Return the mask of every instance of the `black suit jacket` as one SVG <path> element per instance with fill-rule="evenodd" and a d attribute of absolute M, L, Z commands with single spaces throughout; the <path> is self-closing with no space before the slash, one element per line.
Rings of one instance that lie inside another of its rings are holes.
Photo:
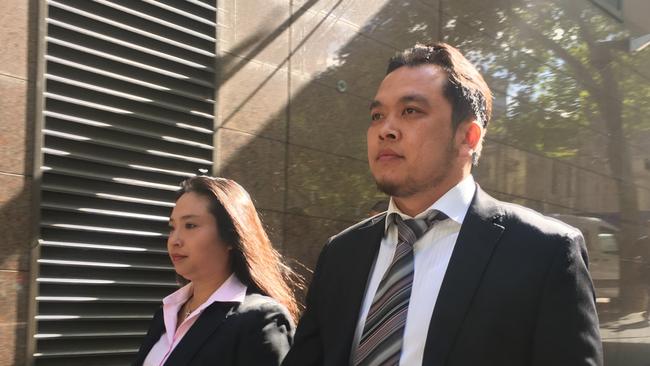
<path fill-rule="evenodd" d="M 602 365 L 602 351 L 592 283 L 587 270 L 587 255 L 583 238 L 578 230 L 526 208 L 497 201 L 478 188 L 462 226 L 444 278 L 428 329 L 422 365 L 431 366 L 503 366 L 512 365 L 555 366 Z M 363 222 L 331 238 L 321 253 L 307 297 L 307 307 L 296 332 L 295 343 L 285 360 L 283 366 L 348 365 L 353 337 L 370 272 L 384 233 L 385 213 Z"/>
<path fill-rule="evenodd" d="M 164 366 L 178 366 L 183 365 L 266 366 L 279 365 L 289 349 L 293 335 L 293 328 L 287 309 L 271 298 L 257 294 L 247 294 L 242 303 L 216 302 L 206 308 L 173 351 L 165 363 Z M 134 365 L 142 365 L 146 357 L 165 330 L 162 307 L 155 314 L 148 332 L 140 348 Z"/>

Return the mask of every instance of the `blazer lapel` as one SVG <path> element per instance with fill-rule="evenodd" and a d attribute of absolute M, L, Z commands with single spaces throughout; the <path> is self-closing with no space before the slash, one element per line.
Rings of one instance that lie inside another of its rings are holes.
<path fill-rule="evenodd" d="M 336 295 L 341 302 L 335 307 L 336 311 L 341 313 L 335 314 L 340 332 L 334 332 L 341 335 L 341 341 L 336 343 L 341 347 L 334 353 L 340 355 L 336 364 L 348 364 L 351 350 L 352 342 L 371 269 L 375 260 L 385 230 L 385 215 L 374 218 L 366 225 L 352 231 L 342 246 L 346 248 L 344 261 L 348 264 L 340 267 L 350 269 L 345 273 L 341 274 L 347 284 L 340 287 L 342 293 Z"/>
<path fill-rule="evenodd" d="M 423 365 L 439 366 L 444 365 L 474 295 L 479 286 L 485 269 L 504 229 L 500 224 L 502 215 L 496 201 L 484 192 L 477 185 L 477 191 L 462 226 L 443 281 L 434 310 L 428 331 L 423 360 Z"/>
<path fill-rule="evenodd" d="M 207 339 L 222 323 L 226 319 L 233 307 L 237 303 L 225 302 L 215 302 L 206 308 L 174 349 L 164 365 L 172 365 L 177 366 L 190 364 L 190 362 L 195 353 L 199 350 Z"/>
<path fill-rule="evenodd" d="M 150 328 L 147 333 L 140 348 L 138 352 L 137 358 L 133 365 L 142 365 L 146 357 L 149 353 L 153 347 L 159 340 L 164 330 L 164 325 L 163 312 L 162 307 L 157 310 L 152 319 Z"/>

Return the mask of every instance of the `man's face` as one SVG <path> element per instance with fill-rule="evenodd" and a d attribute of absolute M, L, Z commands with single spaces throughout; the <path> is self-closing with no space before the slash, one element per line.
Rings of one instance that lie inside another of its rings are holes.
<path fill-rule="evenodd" d="M 422 65 L 414 67 L 403 66 L 393 71 L 384 78 L 371 105 L 371 122 L 367 132 L 368 156 L 370 168 L 380 190 L 394 197 L 407 197 L 430 190 L 439 185 L 448 183 L 458 166 L 458 148 L 454 142 L 451 119 L 452 107 L 443 94 L 443 88 L 447 81 L 447 74 L 436 65 Z"/>

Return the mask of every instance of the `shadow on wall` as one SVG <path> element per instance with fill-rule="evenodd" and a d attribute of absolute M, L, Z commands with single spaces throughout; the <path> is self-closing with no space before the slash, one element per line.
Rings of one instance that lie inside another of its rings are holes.
<path fill-rule="evenodd" d="M 621 261 L 626 260 L 642 225 L 639 219 L 639 189 L 650 189 L 639 186 L 633 173 L 631 147 L 648 153 L 648 146 L 636 146 L 627 139 L 650 128 L 650 78 L 628 69 L 643 70 L 650 62 L 648 53 L 632 56 L 599 48 L 598 40 L 625 34 L 620 25 L 587 1 L 572 3 L 499 0 L 482 5 L 466 1 L 416 2 L 386 1 L 358 30 L 344 25 L 357 15 L 350 4 L 338 2 L 330 6 L 311 1 L 282 26 L 294 26 L 288 57 L 264 79 L 244 92 L 248 96 L 222 116 L 222 125 L 217 134 L 217 148 L 220 153 L 218 173 L 239 180 L 254 196 L 266 222 L 275 229 L 274 241 L 284 254 L 312 268 L 326 239 L 363 217 L 384 196 L 377 192 L 367 167 L 365 135 L 368 121 L 367 106 L 382 78 L 389 56 L 419 41 L 443 40 L 459 47 L 480 69 L 497 95 L 497 108 L 486 144 L 504 152 L 516 151 L 521 158 L 515 170 L 523 176 L 517 186 L 496 187 L 491 179 L 514 168 L 492 161 L 499 171 L 477 170 L 477 178 L 487 190 L 504 199 L 534 202 L 538 208 L 579 214 L 601 184 L 613 187 L 605 193 L 614 198 L 606 210 L 620 213 Z M 641 311 L 643 286 L 631 266 L 621 263 L 619 300 L 606 316 L 619 320 Z M 272 76 L 284 72 L 288 65 L 290 97 L 286 105 L 264 118 L 258 118 L 256 128 L 244 130 L 232 121 L 251 116 L 259 100 L 286 98 L 269 87 Z M 643 347 L 629 343 L 628 332 L 612 334 L 606 343 L 607 364 L 612 366 L 647 354 L 648 337 L 635 338 Z M 548 179 L 548 170 L 538 168 L 549 162 L 576 176 L 563 183 L 569 196 L 583 198 L 570 200 L 539 185 Z M 243 71 L 248 61 L 233 63 L 222 60 L 220 87 Z M 253 42 L 232 53 L 252 60 L 271 41 L 268 37 L 257 45 Z M 578 176 L 587 177 L 572 183 Z"/>
<path fill-rule="evenodd" d="M 35 117 L 38 46 L 38 29 L 39 3 L 31 0 L 28 5 L 28 17 L 29 21 L 27 40 L 27 86 L 25 108 L 24 134 L 25 138 L 23 143 L 25 153 L 23 157 L 16 159 L 24 161 L 22 179 L 9 175 L 9 183 L 1 188 L 0 217 L 2 239 L 0 240 L 2 251 L 0 255 L 0 271 L 6 274 L 1 280 L 2 287 L 0 291 L 2 319 L 2 347 L 0 363 L 18 365 L 25 364 L 28 318 L 28 310 L 30 287 L 30 255 L 32 247 L 36 242 L 38 213 L 35 203 L 33 171 L 34 163 L 34 140 L 36 124 Z M 5 334 L 13 331 L 13 335 Z"/>
<path fill-rule="evenodd" d="M 0 293 L 0 310 L 3 314 L 1 323 L 3 336 L 2 356 L 0 356 L 0 363 L 19 365 L 24 364 L 26 351 L 25 347 L 28 316 L 28 301 L 30 278 L 30 250 L 34 232 L 32 228 L 34 218 L 32 214 L 32 196 L 30 186 L 30 179 L 26 177 L 25 181 L 16 179 L 25 187 L 15 187 L 12 183 L 4 192 L 13 194 L 10 198 L 0 203 L 0 215 L 3 249 L 0 259 L 2 275 Z M 11 346 L 15 349 L 5 349 Z M 15 333 L 10 335 L 11 330 Z M 12 361 L 8 357 L 13 357 Z"/>
<path fill-rule="evenodd" d="M 617 196 L 623 223 L 621 237 L 638 237 L 638 204 L 629 148 L 624 138 L 624 128 L 631 133 L 650 124 L 644 112 L 650 105 L 639 102 L 645 94 L 619 89 L 628 82 L 648 86 L 647 80 L 634 73 L 625 72 L 623 68 L 640 62 L 626 55 L 608 53 L 606 64 L 597 55 L 597 40 L 621 33 L 620 23 L 611 21 L 588 2 L 563 6 L 557 3 L 531 4 L 527 1 L 498 1 L 485 5 L 446 1 L 416 2 L 387 1 L 357 29 L 344 24 L 359 18 L 353 5 L 339 1 L 330 5 L 309 1 L 281 26 L 294 28 L 288 57 L 269 76 L 249 91 L 246 99 L 223 116 L 217 144 L 219 150 L 234 149 L 220 159 L 218 173 L 241 181 L 251 192 L 271 223 L 282 222 L 281 248 L 287 256 L 295 258 L 311 267 L 328 237 L 365 216 L 373 203 L 381 199 L 368 172 L 365 149 L 365 133 L 368 121 L 367 106 L 383 76 L 387 59 L 397 51 L 420 41 L 443 39 L 461 48 L 480 68 L 495 92 L 509 94 L 489 130 L 487 145 L 504 145 L 536 156 L 578 166 L 590 158 L 605 162 L 600 167 L 588 169 L 603 171 L 606 179 L 616 182 L 612 196 Z M 256 98 L 285 98 L 266 91 L 266 82 L 289 65 L 290 100 L 280 111 L 259 122 L 253 136 L 230 122 L 238 114 L 246 116 Z M 233 53 L 251 60 L 281 32 L 280 28 L 257 43 L 253 40 Z M 220 85 L 237 76 L 247 62 L 229 63 L 225 57 L 219 65 L 222 77 Z M 577 137 L 585 137 L 585 131 L 592 133 L 595 144 L 606 149 L 586 149 Z M 534 181 L 524 179 L 522 191 L 530 196 L 541 194 Z M 632 287 L 623 293 L 633 293 L 639 284 L 623 272 L 624 283 Z M 566 37 L 548 36 L 551 31 L 558 35 L 557 24 L 567 28 Z M 642 110 L 624 110 L 626 103 L 641 106 Z M 623 239 L 621 248 L 624 254 L 630 240 Z"/>
<path fill-rule="evenodd" d="M 316 258 L 327 238 L 367 215 L 373 204 L 384 198 L 376 189 L 367 167 L 365 133 L 368 122 L 368 105 L 384 75 L 387 59 L 397 51 L 422 41 L 445 39 L 458 46 L 480 66 L 490 85 L 503 92 L 514 92 L 505 112 L 493 121 L 488 143 L 492 145 L 504 144 L 557 160 L 574 161 L 570 151 L 580 150 L 575 138 L 586 128 L 601 131 L 609 147 L 605 154 L 618 185 L 620 203 L 631 237 L 636 229 L 637 196 L 631 192 L 630 154 L 620 142 L 623 127 L 635 129 L 636 125 L 623 122 L 622 104 L 636 104 L 649 109 L 638 89 L 630 97 L 613 85 L 620 63 L 631 62 L 623 56 L 598 68 L 591 64 L 589 50 L 591 45 L 604 34 L 615 33 L 605 24 L 593 25 L 599 18 L 590 16 L 585 24 L 584 8 L 569 12 L 552 2 L 527 11 L 525 1 L 499 0 L 463 10 L 464 1 L 381 1 L 374 13 L 360 2 L 308 0 L 278 26 L 258 31 L 239 43 L 217 62 L 217 79 L 221 94 L 225 84 L 238 78 L 270 44 L 286 32 L 291 31 L 287 56 L 276 66 L 262 65 L 266 73 L 253 85 L 227 85 L 246 98 L 224 109 L 217 134 L 218 174 L 238 180 L 255 198 L 265 222 L 271 226 L 274 241 L 285 255 L 313 268 Z M 571 31 L 577 38 L 547 37 L 553 22 L 572 23 Z M 31 193 L 26 189 L 0 209 L 5 222 L 11 222 L 13 208 Z M 35 55 L 30 54 L 30 100 L 28 106 L 34 105 Z M 274 106 L 273 100 L 287 101 L 279 108 L 265 113 L 265 101 Z M 29 43 L 36 44 L 36 25 L 31 25 Z M 15 253 L 27 261 L 28 251 L 15 247 Z M 649 124 L 645 110 L 640 110 L 639 121 Z M 610 99 L 622 101 L 618 108 L 608 108 Z M 597 27 L 599 35 L 588 37 L 589 27 Z M 552 70 L 560 70 L 565 77 L 551 78 Z M 244 119 L 249 123 L 247 129 L 234 122 Z M 649 85 L 626 78 L 630 85 Z M 576 80 L 575 85 L 562 84 L 570 79 Z M 561 114 L 577 110 L 569 118 Z"/>
<path fill-rule="evenodd" d="M 275 31 L 257 43 L 249 39 L 246 45 L 228 53 L 243 57 L 244 61 L 233 57 L 223 57 L 218 63 L 218 85 L 223 86 L 266 46 L 287 27 L 293 27 L 289 53 L 283 61 L 266 75 L 260 83 L 240 92 L 248 95 L 243 101 L 232 106 L 221 116 L 217 142 L 218 151 L 237 149 L 222 155 L 217 171 L 242 183 L 256 199 L 266 221 L 276 228 L 276 245 L 287 255 L 313 268 L 316 258 L 327 238 L 367 215 L 374 203 L 385 198 L 376 188 L 367 168 L 365 135 L 368 119 L 367 107 L 384 73 L 387 61 L 398 49 L 421 40 L 436 39 L 438 23 L 430 20 L 438 14 L 438 6 L 389 1 L 359 29 L 350 26 L 350 18 L 356 17 L 350 4 L 340 1 L 325 5 L 315 1 L 308 1 Z M 270 92 L 273 77 L 289 71 L 290 101 L 265 120 L 258 120 L 253 134 L 234 125 L 233 119 L 244 118 L 260 99 L 286 99 L 286 94 L 275 95 Z"/>

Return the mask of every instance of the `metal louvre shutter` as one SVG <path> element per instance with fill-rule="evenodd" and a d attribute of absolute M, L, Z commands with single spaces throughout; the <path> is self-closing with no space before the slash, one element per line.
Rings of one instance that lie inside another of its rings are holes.
<path fill-rule="evenodd" d="M 175 275 L 166 254 L 167 220 L 178 182 L 201 171 L 210 172 L 212 165 L 214 96 L 214 64 L 216 8 L 210 1 L 146 0 L 48 0 L 46 68 L 40 246 L 34 363 L 38 365 L 129 365 L 162 298 L 175 289 Z"/>

